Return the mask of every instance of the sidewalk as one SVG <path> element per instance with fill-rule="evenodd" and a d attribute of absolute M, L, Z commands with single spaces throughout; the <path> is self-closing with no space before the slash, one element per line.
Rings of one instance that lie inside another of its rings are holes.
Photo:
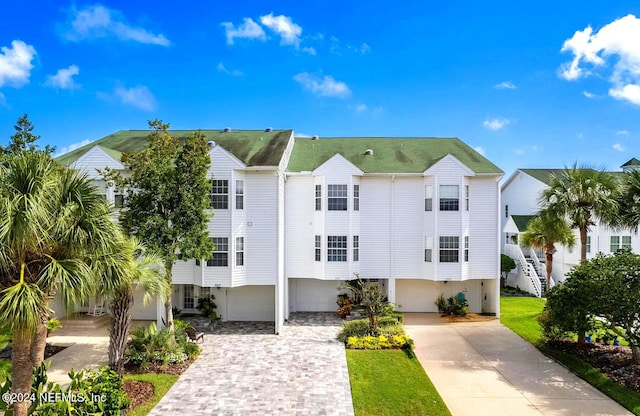
<path fill-rule="evenodd" d="M 405 314 L 404 323 L 408 334 L 414 339 L 416 355 L 438 391 L 454 416 L 479 415 L 495 416 L 508 415 L 520 416 L 537 415 L 555 416 L 584 415 L 633 415 L 624 408 L 553 360 L 545 356 L 533 346 L 504 326 L 497 319 L 484 322 L 462 323 L 444 323 L 437 314 L 410 314 Z"/>

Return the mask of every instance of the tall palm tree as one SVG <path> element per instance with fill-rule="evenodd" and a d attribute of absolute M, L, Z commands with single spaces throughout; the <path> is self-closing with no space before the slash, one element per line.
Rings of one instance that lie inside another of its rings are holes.
<path fill-rule="evenodd" d="M 87 178 L 57 165 L 47 154 L 24 152 L 7 159 L 0 167 L 0 236 L 0 320 L 13 331 L 12 374 L 12 387 L 14 393 L 29 393 L 31 386 L 32 368 L 42 362 L 46 340 L 46 323 L 50 315 L 49 302 L 58 293 L 67 306 L 85 300 L 94 282 L 98 265 L 97 258 L 112 250 L 118 234 L 118 226 L 111 218 L 110 207 Z M 14 415 L 27 415 L 28 402 L 14 403 Z"/>
<path fill-rule="evenodd" d="M 549 186 L 543 190 L 539 199 L 541 209 L 558 218 L 566 218 L 572 228 L 579 230 L 581 249 L 581 260 L 586 260 L 587 234 L 589 228 L 597 222 L 614 227 L 619 225 L 618 208 L 618 196 L 619 192 L 618 183 L 612 175 L 602 170 L 596 170 L 586 167 L 578 167 L 575 163 L 572 168 L 567 168 L 560 175 L 551 174 Z"/>
<path fill-rule="evenodd" d="M 640 170 L 634 169 L 624 173 L 622 183 L 621 200 L 620 205 L 621 221 L 623 226 L 637 232 L 640 225 Z"/>
<path fill-rule="evenodd" d="M 553 256 L 557 251 L 555 246 L 556 242 L 571 248 L 575 245 L 575 237 L 572 230 L 564 219 L 555 217 L 547 212 L 541 212 L 538 216 L 532 219 L 529 223 L 522 237 L 522 243 L 527 247 L 532 247 L 542 249 L 545 255 L 546 261 L 546 289 L 550 288 L 551 277 L 553 268 Z"/>
<path fill-rule="evenodd" d="M 164 277 L 163 260 L 157 252 L 147 252 L 145 247 L 134 237 L 124 237 L 116 255 L 108 254 L 102 264 L 104 268 L 98 288 L 99 294 L 104 298 L 108 299 L 112 316 L 109 331 L 110 340 L 108 354 L 110 367 L 122 376 L 124 369 L 124 356 L 132 319 L 131 315 L 134 299 L 134 289 L 139 286 L 143 290 L 143 302 L 147 302 L 154 297 L 158 297 L 164 302 L 171 292 L 171 287 Z"/>

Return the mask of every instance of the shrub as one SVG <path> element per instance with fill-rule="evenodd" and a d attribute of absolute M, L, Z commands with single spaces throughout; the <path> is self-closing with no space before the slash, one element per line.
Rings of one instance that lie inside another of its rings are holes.
<path fill-rule="evenodd" d="M 562 340 L 568 337 L 568 332 L 563 330 L 552 318 L 551 314 L 549 309 L 545 307 L 542 312 L 538 315 L 537 319 L 542 328 L 543 335 L 544 341 L 555 341 Z"/>
<path fill-rule="evenodd" d="M 383 335 L 375 336 L 368 335 L 363 337 L 349 337 L 345 346 L 350 349 L 364 349 L 368 350 L 389 349 L 399 349 L 410 348 L 414 345 L 412 339 L 406 335 L 387 336 Z"/>
<path fill-rule="evenodd" d="M 209 297 L 199 298 L 196 308 L 203 316 L 209 318 L 212 323 L 216 321 L 218 317 L 216 312 L 217 306 L 214 301 L 215 297 L 214 295 L 210 295 Z"/>
<path fill-rule="evenodd" d="M 168 328 L 158 329 L 155 324 L 152 324 L 146 328 L 142 327 L 132 332 L 130 341 L 128 342 L 127 349 L 125 354 L 128 361 L 139 365 L 144 369 L 150 362 L 162 363 L 163 365 L 181 363 L 187 360 L 188 356 L 184 351 L 184 346 L 187 340 L 182 338 L 179 331 L 176 337 L 176 343 L 172 342 L 172 337 Z"/>
<path fill-rule="evenodd" d="M 440 294 L 436 300 L 435 303 L 441 315 L 449 315 L 464 316 L 468 314 L 468 304 L 466 300 L 463 296 L 452 296 L 445 300 L 443 294 Z"/>
<path fill-rule="evenodd" d="M 352 302 L 347 293 L 342 293 L 337 296 L 338 313 L 341 318 L 345 319 L 347 315 L 350 315 L 352 308 Z"/>
<path fill-rule="evenodd" d="M 369 321 L 366 319 L 359 319 L 345 322 L 341 331 L 338 335 L 337 339 L 342 342 L 346 342 L 349 337 L 353 336 L 362 337 L 370 334 L 369 329 Z M 392 316 L 386 316 L 379 318 L 378 322 L 379 328 L 379 332 L 387 335 L 387 327 L 399 326 L 404 334 L 404 331 L 396 318 Z"/>

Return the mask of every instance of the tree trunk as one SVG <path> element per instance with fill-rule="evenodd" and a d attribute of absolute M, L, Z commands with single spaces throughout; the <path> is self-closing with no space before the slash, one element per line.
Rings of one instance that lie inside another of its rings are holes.
<path fill-rule="evenodd" d="M 632 345 L 631 348 L 632 352 L 632 356 L 634 364 L 640 364 L 640 346 L 636 345 Z"/>
<path fill-rule="evenodd" d="M 132 320 L 131 315 L 131 311 L 133 303 L 133 296 L 131 288 L 127 288 L 117 293 L 110 306 L 112 317 L 109 329 L 109 345 L 108 354 L 109 366 L 122 377 L 124 373 L 124 357 Z"/>
<path fill-rule="evenodd" d="M 581 226 L 579 230 L 580 235 L 581 249 L 581 261 L 582 261 L 586 260 L 587 254 L 587 226 Z"/>
<path fill-rule="evenodd" d="M 169 330 L 172 335 L 173 335 L 174 331 L 173 325 L 172 296 L 172 291 L 171 291 L 165 302 L 165 320 L 166 326 Z M 172 269 L 173 263 L 165 260 L 165 277 L 171 288 L 172 282 Z M 175 337 L 176 336 L 172 336 L 172 338 L 175 343 Z"/>
<path fill-rule="evenodd" d="M 12 342 L 12 354 L 11 358 L 12 368 L 12 393 L 18 394 L 23 399 L 29 395 L 31 391 L 32 379 L 31 351 L 32 335 L 27 329 L 18 329 L 13 331 Z M 30 400 L 20 400 L 15 402 L 13 405 L 14 416 L 27 416 Z"/>
<path fill-rule="evenodd" d="M 32 367 L 38 367 L 44 360 L 44 354 L 46 346 L 47 334 L 47 330 L 46 323 L 42 323 L 37 330 L 34 337 L 30 347 L 30 356 Z"/>
<path fill-rule="evenodd" d="M 551 284 L 551 277 L 553 265 L 553 253 L 547 251 L 546 256 L 546 266 L 546 288 L 547 292 L 550 288 Z"/>
<path fill-rule="evenodd" d="M 580 331 L 578 332 L 578 336 L 577 343 L 580 344 L 585 344 L 586 334 L 586 332 L 584 331 Z"/>

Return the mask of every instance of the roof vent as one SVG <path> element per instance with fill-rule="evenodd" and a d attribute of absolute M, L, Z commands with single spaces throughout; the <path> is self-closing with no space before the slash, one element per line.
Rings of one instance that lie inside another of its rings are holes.
<path fill-rule="evenodd" d="M 312 140 L 319 140 L 319 136 L 317 135 L 313 135 L 312 138 Z"/>
<path fill-rule="evenodd" d="M 216 144 L 215 141 L 209 141 L 208 140 L 207 145 L 209 148 L 213 148 Z"/>
<path fill-rule="evenodd" d="M 227 133 L 231 131 L 231 128 L 229 127 L 225 127 L 223 131 Z"/>
<path fill-rule="evenodd" d="M 271 127 L 267 127 L 265 130 L 265 132 L 272 132 L 273 130 L 273 128 Z"/>
<path fill-rule="evenodd" d="M 372 149 L 366 149 L 364 153 L 366 155 L 373 155 L 373 153 L 374 153 Z"/>

